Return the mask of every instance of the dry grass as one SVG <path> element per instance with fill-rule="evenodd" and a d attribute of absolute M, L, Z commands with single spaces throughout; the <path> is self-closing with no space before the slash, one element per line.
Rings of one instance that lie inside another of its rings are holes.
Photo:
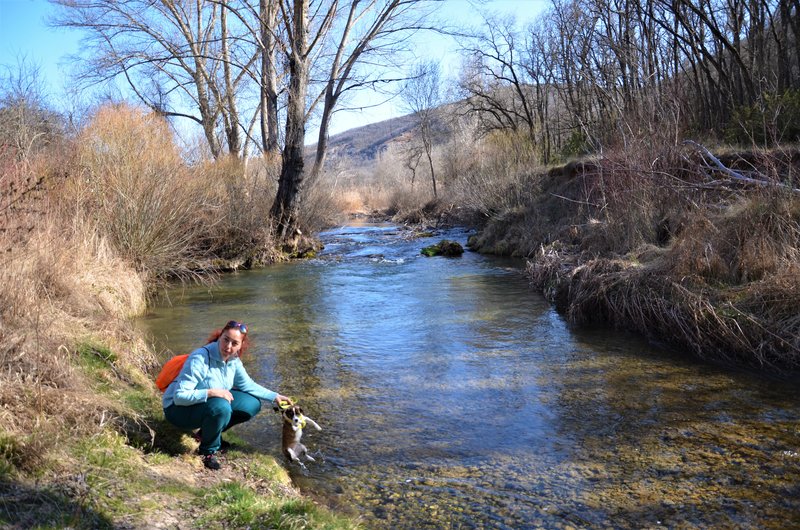
<path fill-rule="evenodd" d="M 5 449 L 7 458 L 23 469 L 34 469 L 41 458 L 67 434 L 95 432 L 106 421 L 125 416 L 117 403 L 96 394 L 84 371 L 76 368 L 82 361 L 76 348 L 80 341 L 95 341 L 115 344 L 120 355 L 114 361 L 114 370 L 127 380 L 142 383 L 143 370 L 154 362 L 151 354 L 136 340 L 119 342 L 120 329 L 125 329 L 122 319 L 144 308 L 145 286 L 139 275 L 115 255 L 105 240 L 94 235 L 94 231 L 76 232 L 60 227 L 51 221 L 37 228 L 25 245 L 6 255 L 0 268 L 0 343 L 0 430 L 11 445 Z"/>
<path fill-rule="evenodd" d="M 571 226 L 575 230 L 552 228 L 558 238 L 541 243 L 528 268 L 532 280 L 576 323 L 604 322 L 678 344 L 701 357 L 728 363 L 780 370 L 800 368 L 800 268 L 800 197 L 787 191 L 775 189 L 712 193 L 690 185 L 651 191 L 630 181 L 625 187 L 604 177 L 602 195 L 593 190 L 587 197 L 604 197 L 604 218 L 588 226 Z M 669 219 L 666 239 L 658 235 L 658 225 Z M 592 166 L 587 180 L 597 184 L 596 166 Z M 579 218 L 583 206 L 577 204 L 571 222 Z M 620 190 L 627 190 L 618 199 L 614 196 Z M 585 177 L 577 176 L 578 181 L 587 182 Z"/>
<path fill-rule="evenodd" d="M 794 264 L 800 263 L 800 200 L 784 193 L 767 191 L 759 194 L 743 197 L 719 214 L 711 216 L 709 212 L 700 212 L 688 220 L 689 224 L 670 251 L 670 272 L 672 276 L 700 275 L 708 281 L 719 281 L 734 285 L 760 280 L 779 273 Z"/>
<path fill-rule="evenodd" d="M 64 203 L 66 208 L 74 208 L 74 216 L 86 223 L 97 222 L 118 252 L 154 283 L 172 277 L 191 277 L 200 267 L 204 252 L 197 246 L 201 231 L 206 229 L 212 215 L 203 215 L 210 207 L 208 189 L 195 179 L 182 162 L 166 123 L 159 118 L 127 106 L 108 106 L 100 109 L 78 138 L 76 177 L 70 180 Z"/>
<path fill-rule="evenodd" d="M 712 288 L 705 284 L 694 283 L 690 278 L 678 279 L 662 276 L 648 268 L 632 267 L 630 263 L 600 258 L 574 268 L 562 281 L 567 297 L 566 313 L 570 321 L 580 324 L 591 322 L 609 323 L 620 328 L 630 329 L 661 340 L 666 339 L 692 351 L 699 357 L 732 364 L 756 366 L 773 370 L 794 369 L 800 366 L 800 320 L 796 309 L 800 300 L 800 271 L 796 266 L 765 281 L 727 289 Z"/>
<path fill-rule="evenodd" d="M 360 187 L 360 189 L 351 189 L 338 191 L 332 198 L 337 211 L 350 215 L 359 214 L 366 214 L 370 213 L 370 207 L 367 205 L 374 205 L 375 201 L 370 189 L 367 187 Z"/>

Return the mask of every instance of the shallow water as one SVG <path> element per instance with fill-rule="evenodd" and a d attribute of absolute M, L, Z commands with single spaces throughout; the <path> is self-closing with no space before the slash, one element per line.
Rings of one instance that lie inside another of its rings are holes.
<path fill-rule="evenodd" d="M 210 329 L 232 318 L 246 321 L 256 342 L 246 364 L 253 378 L 296 399 L 324 431 L 305 430 L 304 441 L 318 458 L 304 470 L 291 465 L 293 479 L 309 496 L 361 519 L 366 528 L 721 528 L 800 528 L 800 404 L 796 381 L 775 381 L 704 364 L 623 333 L 600 329 L 574 330 L 526 283 L 520 263 L 467 253 L 462 258 L 425 258 L 419 248 L 447 237 L 465 243 L 467 234 L 458 230 L 419 240 L 393 225 L 366 225 L 342 227 L 323 234 L 326 249 L 317 259 L 228 275 L 218 287 L 177 289 L 170 293 L 171 305 L 157 305 L 141 323 L 161 346 L 178 353 L 199 347 Z M 237 432 L 264 452 L 280 455 L 280 420 L 268 409 Z"/>

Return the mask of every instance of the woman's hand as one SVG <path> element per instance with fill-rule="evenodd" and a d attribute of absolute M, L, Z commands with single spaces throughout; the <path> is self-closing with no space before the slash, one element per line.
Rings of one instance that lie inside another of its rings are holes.
<path fill-rule="evenodd" d="M 288 402 L 290 406 L 294 404 L 292 400 L 289 397 L 278 394 L 274 400 L 275 405 L 280 405 L 282 401 L 283 402 Z"/>
<path fill-rule="evenodd" d="M 207 389 L 207 398 L 216 397 L 226 399 L 229 403 L 233 401 L 233 397 L 230 391 L 225 389 L 217 388 Z"/>

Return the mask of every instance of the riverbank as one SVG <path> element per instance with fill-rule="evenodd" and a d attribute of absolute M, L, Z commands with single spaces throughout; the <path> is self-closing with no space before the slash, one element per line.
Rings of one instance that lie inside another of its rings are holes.
<path fill-rule="evenodd" d="M 262 455 L 234 438 L 238 448 L 224 455 L 222 472 L 206 471 L 195 452 L 197 443 L 165 422 L 153 378 L 159 367 L 158 355 L 131 326 L 129 318 L 145 309 L 146 285 L 142 277 L 101 242 L 43 226 L 31 232 L 31 238 L 3 258 L 0 295 L 2 299 L 0 398 L 0 523 L 3 528 L 117 528 L 138 529 L 173 528 L 356 528 L 356 522 L 337 516 L 302 496 L 292 485 L 286 470 L 273 457 Z"/>
<path fill-rule="evenodd" d="M 221 474 L 203 469 L 193 440 L 166 424 L 154 379 L 167 352 L 157 352 L 132 326 L 131 319 L 145 311 L 148 298 L 169 281 L 211 281 L 218 270 L 269 263 L 283 258 L 264 222 L 270 176 L 245 176 L 240 163 L 228 160 L 188 167 L 179 154 L 165 121 L 122 105 L 101 108 L 74 141 L 65 138 L 25 157 L 7 149 L 0 154 L 4 192 L 0 197 L 0 528 L 353 528 L 357 524 L 321 508 L 295 490 L 280 463 L 245 446 L 226 455 Z"/>
<path fill-rule="evenodd" d="M 795 372 L 800 366 L 800 209 L 798 150 L 718 154 L 680 148 L 628 155 L 616 153 L 555 168 L 529 176 L 529 185 L 536 193 L 524 207 L 495 213 L 469 243 L 473 251 L 526 257 L 531 282 L 574 324 L 598 323 L 634 331 L 655 340 L 671 344 L 707 360 L 771 372 Z"/>

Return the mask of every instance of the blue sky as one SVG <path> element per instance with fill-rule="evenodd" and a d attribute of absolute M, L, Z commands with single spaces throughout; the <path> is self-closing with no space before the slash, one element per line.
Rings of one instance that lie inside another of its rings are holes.
<path fill-rule="evenodd" d="M 45 0 L 0 0 L 0 66 L 14 68 L 22 58 L 27 64 L 39 66 L 50 102 L 57 108 L 63 108 L 67 85 L 71 79 L 69 55 L 78 53 L 80 45 L 80 34 L 76 31 L 47 27 L 46 18 L 55 8 Z M 334 133 L 354 127 L 404 114 L 397 104 L 389 103 L 380 107 L 361 112 L 342 112 L 336 115 L 330 132 Z M 417 49 L 427 51 L 428 57 L 439 60 L 446 71 L 457 68 L 456 44 L 446 37 L 429 35 L 421 38 Z M 484 2 L 485 8 L 498 12 L 515 14 L 519 19 L 527 19 L 550 3 L 546 0 L 489 0 Z M 444 18 L 455 23 L 476 23 L 481 19 L 468 0 L 442 0 L 440 11 Z M 360 101 L 352 102 L 351 106 L 362 104 L 367 105 L 376 100 L 371 94 L 362 94 Z"/>
<path fill-rule="evenodd" d="M 70 65 L 66 63 L 67 56 L 78 51 L 80 37 L 78 33 L 71 31 L 46 27 L 45 18 L 52 10 L 52 6 L 45 0 L 0 0 L 0 65 L 13 68 L 23 59 L 26 63 L 39 66 L 52 100 L 58 98 L 57 94 L 62 91 L 65 81 L 69 76 Z"/>

